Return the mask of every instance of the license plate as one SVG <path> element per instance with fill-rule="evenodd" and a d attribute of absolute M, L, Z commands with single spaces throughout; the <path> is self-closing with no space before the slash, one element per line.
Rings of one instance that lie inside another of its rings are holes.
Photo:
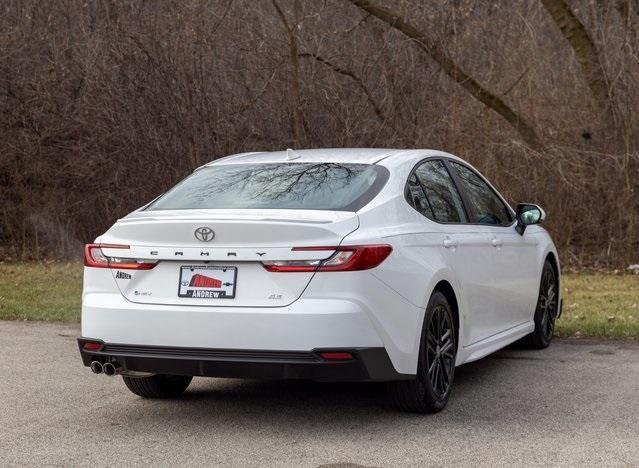
<path fill-rule="evenodd" d="M 181 266 L 180 275 L 178 297 L 210 299 L 233 299 L 235 296 L 235 292 L 237 273 L 237 268 L 229 266 L 198 266 Z"/>

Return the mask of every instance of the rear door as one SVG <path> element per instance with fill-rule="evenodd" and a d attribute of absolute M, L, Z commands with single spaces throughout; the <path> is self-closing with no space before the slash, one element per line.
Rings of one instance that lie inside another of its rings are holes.
<path fill-rule="evenodd" d="M 249 307 L 275 307 L 289 304 L 298 298 L 313 276 L 313 272 L 276 273 L 266 271 L 261 262 L 267 260 L 296 260 L 323 259 L 331 255 L 332 251 L 296 251 L 293 247 L 322 246 L 338 246 L 344 237 L 358 228 L 358 216 L 351 212 L 299 210 L 293 213 L 287 210 L 177 210 L 161 212 L 138 212 L 116 223 L 101 239 L 102 244 L 126 244 L 129 249 L 102 247 L 103 252 L 108 256 L 158 261 L 157 265 L 149 270 L 113 270 L 114 278 L 122 294 L 131 302 L 150 304 Z M 208 233 L 209 238 L 197 234 L 202 232 Z"/>
<path fill-rule="evenodd" d="M 490 235 L 480 226 L 471 224 L 469 215 L 444 159 L 429 159 L 422 163 L 413 171 L 424 190 L 429 210 L 425 215 L 440 224 L 445 233 L 441 246 L 443 256 L 457 278 L 459 287 L 458 295 L 463 315 L 460 319 L 464 321 L 464 335 L 460 337 L 461 344 L 466 346 L 489 336 L 501 327 L 502 320 L 498 310 L 495 306 L 494 290 L 496 269 Z"/>
<path fill-rule="evenodd" d="M 466 202 L 471 222 L 477 225 L 482 232 L 489 236 L 492 249 L 490 257 L 492 275 L 495 279 L 492 289 L 495 305 L 500 317 L 499 329 L 504 330 L 531 320 L 536 301 L 539 281 L 539 274 L 536 255 L 538 241 L 535 236 L 521 236 L 516 232 L 513 213 L 493 188 L 473 169 L 462 163 L 450 161 L 449 166 Z"/>

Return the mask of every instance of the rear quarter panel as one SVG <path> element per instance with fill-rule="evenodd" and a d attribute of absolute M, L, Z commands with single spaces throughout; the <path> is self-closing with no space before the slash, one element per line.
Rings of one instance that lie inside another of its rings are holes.
<path fill-rule="evenodd" d="M 344 238 L 344 244 L 384 243 L 393 246 L 393 252 L 381 265 L 369 272 L 373 276 L 406 302 L 406 311 L 390 310 L 377 310 L 381 326 L 391 329 L 396 328 L 401 324 L 403 331 L 394 335 L 407 341 L 403 345 L 397 344 L 412 355 L 411 372 L 416 372 L 417 361 L 425 309 L 435 287 L 442 280 L 449 282 L 456 292 L 461 317 L 463 305 L 461 298 L 462 289 L 446 264 L 442 255 L 442 244 L 446 234 L 441 226 L 428 220 L 412 208 L 406 201 L 404 195 L 405 182 L 414 165 L 429 154 L 417 151 L 409 155 L 404 155 L 401 162 L 389 164 L 391 175 L 387 184 L 375 200 L 358 212 L 361 228 Z M 463 324 L 460 322 L 460 337 L 463 332 Z"/>

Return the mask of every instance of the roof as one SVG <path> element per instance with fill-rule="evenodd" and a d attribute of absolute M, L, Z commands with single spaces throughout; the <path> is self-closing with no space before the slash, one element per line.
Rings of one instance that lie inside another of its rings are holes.
<path fill-rule="evenodd" d="M 227 164 L 254 163 L 285 162 L 289 161 L 304 162 L 342 162 L 372 164 L 376 163 L 387 157 L 401 153 L 407 150 L 395 149 L 363 148 L 331 148 L 327 149 L 287 150 L 283 151 L 242 153 L 217 159 L 205 165 L 206 166 Z"/>

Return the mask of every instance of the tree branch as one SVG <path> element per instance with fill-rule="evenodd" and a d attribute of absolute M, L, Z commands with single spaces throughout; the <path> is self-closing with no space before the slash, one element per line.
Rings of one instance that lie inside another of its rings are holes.
<path fill-rule="evenodd" d="M 349 70 L 341 67 L 318 55 L 307 53 L 302 53 L 298 56 L 312 58 L 326 66 L 336 73 L 346 76 L 352 79 L 362 91 L 365 95 L 373 110 L 376 115 L 381 122 L 385 122 L 386 119 L 381 109 L 373 98 L 370 92 L 359 77 Z"/>
<path fill-rule="evenodd" d="M 424 33 L 420 31 L 414 26 L 405 21 L 399 14 L 385 7 L 380 6 L 369 0 L 348 0 L 355 6 L 385 22 L 411 39 L 434 60 L 436 61 L 445 73 L 466 90 L 475 98 L 504 118 L 519 134 L 524 142 L 530 146 L 538 149 L 544 147 L 532 126 L 519 114 L 515 111 L 499 97 L 486 89 L 457 65 L 451 57 Z"/>
<path fill-rule="evenodd" d="M 601 62 L 597 48 L 582 22 L 578 19 L 564 0 L 541 0 L 541 2 L 550 15 L 565 39 L 570 45 L 581 68 L 584 77 L 594 97 L 600 106 L 608 112 L 612 122 L 615 121 L 614 107 L 607 77 Z"/>

